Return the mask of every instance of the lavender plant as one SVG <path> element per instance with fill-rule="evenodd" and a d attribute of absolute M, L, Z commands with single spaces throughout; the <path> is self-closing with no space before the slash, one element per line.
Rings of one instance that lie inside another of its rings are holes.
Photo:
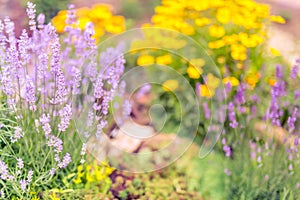
<path fill-rule="evenodd" d="M 221 138 L 221 145 L 225 155 L 229 158 L 225 164 L 225 172 L 228 176 L 230 182 L 227 186 L 228 192 L 228 199 L 298 199 L 299 195 L 298 188 L 300 187 L 299 178 L 299 125 L 298 119 L 300 116 L 298 111 L 299 105 L 297 88 L 299 84 L 298 70 L 299 60 L 297 60 L 293 68 L 289 70 L 284 66 L 277 65 L 273 70 L 273 76 L 276 77 L 276 82 L 270 86 L 261 83 L 256 89 L 252 89 L 245 84 L 240 84 L 238 88 L 228 92 L 229 99 L 235 99 L 228 104 L 228 120 Z M 270 76 L 265 73 L 264 77 Z"/>
<path fill-rule="evenodd" d="M 29 198 L 44 190 L 55 187 L 65 187 L 60 181 L 65 174 L 77 167 L 79 162 L 84 163 L 86 144 L 81 142 L 77 133 L 72 117 L 80 112 L 83 105 L 77 102 L 76 106 L 73 106 L 73 96 L 82 94 L 84 85 L 92 85 L 93 95 L 88 97 L 90 102 L 94 102 L 94 106 L 89 109 L 91 114 L 95 116 L 93 123 L 97 125 L 97 131 L 102 133 L 106 126 L 110 103 L 114 97 L 122 74 L 124 70 L 124 60 L 121 52 L 122 48 L 109 48 L 99 58 L 97 47 L 95 43 L 93 24 L 89 23 L 83 32 L 78 27 L 74 8 L 71 4 L 68 12 L 66 34 L 63 39 L 59 37 L 51 23 L 45 25 L 45 17 L 42 13 L 36 16 L 35 4 L 28 2 L 26 11 L 29 19 L 29 31 L 23 30 L 21 36 L 17 38 L 14 32 L 14 24 L 7 16 L 0 24 L 0 94 L 1 102 L 0 107 L 1 111 L 0 115 L 0 184 L 1 198 L 8 199 L 17 197 L 22 198 Z M 117 60 L 111 61 L 115 55 Z"/>

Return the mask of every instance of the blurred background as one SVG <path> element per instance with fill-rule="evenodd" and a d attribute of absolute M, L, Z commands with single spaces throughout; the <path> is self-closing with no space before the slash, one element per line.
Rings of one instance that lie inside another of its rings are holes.
<path fill-rule="evenodd" d="M 37 4 L 37 13 L 41 12 L 45 13 L 48 21 L 57 14 L 59 10 L 66 9 L 68 4 L 72 3 L 76 5 L 76 7 L 90 7 L 95 4 L 102 3 L 112 5 L 113 14 L 122 15 L 126 18 L 127 28 L 140 27 L 141 24 L 149 22 L 154 10 L 155 6 L 159 5 L 160 1 L 158 0 L 142 0 L 144 1 L 136 0 L 90 0 L 86 1 L 80 0 L 33 0 L 33 2 Z M 271 7 L 271 13 L 277 15 L 283 16 L 287 22 L 286 24 L 273 24 L 270 31 L 269 46 L 279 50 L 286 60 L 291 62 L 300 56 L 298 51 L 300 43 L 300 27 L 298 19 L 300 18 L 300 1 L 290 0 L 259 0 L 257 2 L 269 4 Z M 25 27 L 27 21 L 25 10 L 26 0 L 0 0 L 0 18 L 2 19 L 6 16 L 10 16 L 12 20 L 16 23 L 16 33 L 20 34 L 21 30 Z"/>

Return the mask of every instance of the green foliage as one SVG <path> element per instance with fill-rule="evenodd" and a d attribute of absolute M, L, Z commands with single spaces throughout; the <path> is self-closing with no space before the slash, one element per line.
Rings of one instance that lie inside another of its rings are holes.
<path fill-rule="evenodd" d="M 64 10 L 67 9 L 67 5 L 69 4 L 69 0 L 33 0 L 33 4 L 34 2 L 36 5 L 37 13 L 41 13 L 45 14 L 47 23 L 48 22 L 51 21 L 52 18 L 57 15 L 57 14 L 60 10 Z"/>

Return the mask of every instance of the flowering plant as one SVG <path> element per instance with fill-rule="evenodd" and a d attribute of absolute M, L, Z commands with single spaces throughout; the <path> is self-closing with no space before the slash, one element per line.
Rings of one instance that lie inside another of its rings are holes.
<path fill-rule="evenodd" d="M 1 99 L 0 138 L 1 143 L 0 174 L 1 198 L 27 198 L 34 197 L 34 192 L 40 192 L 55 185 L 61 186 L 60 177 L 75 165 L 85 162 L 86 144 L 81 142 L 77 134 L 74 123 L 71 119 L 73 115 L 77 114 L 73 109 L 73 95 L 81 95 L 82 85 L 89 85 L 93 88 L 94 94 L 90 99 L 95 105 L 89 112 L 98 118 L 92 122 L 97 126 L 98 132 L 105 128 L 107 123 L 105 117 L 109 115 L 109 104 L 113 97 L 121 75 L 124 69 L 124 60 L 120 49 L 109 48 L 98 60 L 98 53 L 95 40 L 93 37 L 94 33 L 93 25 L 89 22 L 84 30 L 79 29 L 75 13 L 74 7 L 70 6 L 67 17 L 66 36 L 63 41 L 65 45 L 61 47 L 61 40 L 56 32 L 55 28 L 51 23 L 45 24 L 45 15 L 39 14 L 36 19 L 35 5 L 28 1 L 27 15 L 28 13 L 30 33 L 24 29 L 19 39 L 14 35 L 14 23 L 7 17 L 4 22 L 0 21 L 0 58 L 1 62 L 0 73 L 0 95 Z M 107 55 L 113 55 L 118 58 L 115 62 L 108 61 Z M 75 109 L 78 113 L 80 105 L 77 100 Z M 100 71 L 98 66 L 102 66 L 102 71 Z M 98 99 L 103 99 L 100 103 Z"/>

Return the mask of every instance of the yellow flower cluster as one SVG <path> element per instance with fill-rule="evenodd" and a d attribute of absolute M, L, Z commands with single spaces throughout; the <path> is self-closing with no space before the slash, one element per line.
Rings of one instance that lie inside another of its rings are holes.
<path fill-rule="evenodd" d="M 200 4 L 198 0 L 162 0 L 162 5 L 156 7 L 155 14 L 152 18 L 153 26 L 173 29 L 185 34 L 193 36 L 198 34 L 209 35 L 208 46 L 211 50 L 227 47 L 230 52 L 231 58 L 237 61 L 245 61 L 248 57 L 248 49 L 253 48 L 263 43 L 266 39 L 265 24 L 269 22 L 285 23 L 285 21 L 282 17 L 270 15 L 270 9 L 268 5 L 258 3 L 253 0 L 224 0 L 202 1 Z"/>
<path fill-rule="evenodd" d="M 167 54 L 161 56 L 157 56 L 156 58 L 153 56 L 145 54 L 146 55 L 141 54 L 137 59 L 137 65 L 140 66 L 145 66 L 153 64 L 166 65 L 171 64 L 173 60 L 171 55 Z"/>
<path fill-rule="evenodd" d="M 200 93 L 200 96 L 210 98 L 213 96 L 214 96 L 216 88 L 220 85 L 220 79 L 214 76 L 213 74 L 209 73 L 206 77 L 206 79 L 205 84 L 201 84 L 197 86 L 196 91 L 197 89 Z"/>
<path fill-rule="evenodd" d="M 109 175 L 115 170 L 115 169 L 109 166 L 108 164 L 104 163 L 100 164 L 95 161 L 94 162 L 90 164 L 80 165 L 77 168 L 77 175 L 75 179 L 72 181 L 76 184 L 79 184 L 85 181 L 88 183 L 100 183 L 100 181 L 105 182 L 110 181 Z"/>
<path fill-rule="evenodd" d="M 191 59 L 189 63 L 189 67 L 187 68 L 187 72 L 188 76 L 192 79 L 199 79 L 203 71 L 202 68 L 205 64 L 205 60 L 204 60 L 200 58 L 196 59 Z"/>
<path fill-rule="evenodd" d="M 112 10 L 111 6 L 104 4 L 97 4 L 92 7 L 93 8 L 84 7 L 77 9 L 76 10 L 76 15 L 78 20 L 78 24 L 77 25 L 81 30 L 85 29 L 87 23 L 92 22 L 94 25 L 95 31 L 95 35 L 93 36 L 97 39 L 98 39 L 105 34 L 105 32 L 109 33 L 116 34 L 123 32 L 125 29 L 125 18 L 122 16 L 116 16 L 112 14 Z M 66 26 L 67 11 L 65 10 L 61 10 L 52 20 L 53 25 L 56 27 L 58 33 L 63 33 Z"/>

